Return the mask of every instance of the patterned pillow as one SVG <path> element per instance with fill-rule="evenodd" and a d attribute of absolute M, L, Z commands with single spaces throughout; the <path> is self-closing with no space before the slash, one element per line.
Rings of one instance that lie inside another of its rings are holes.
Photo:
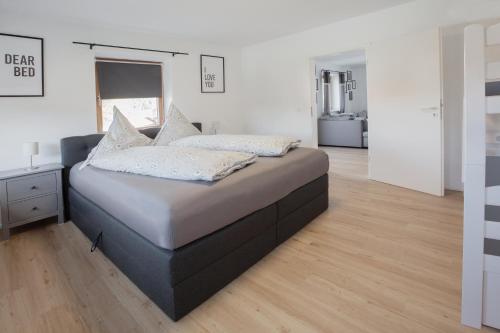
<path fill-rule="evenodd" d="M 215 181 L 224 178 L 235 171 L 255 162 L 257 157 L 256 155 L 238 152 L 216 151 L 188 147 L 156 146 L 147 146 L 143 147 L 135 147 L 121 151 L 117 151 L 107 154 L 92 162 L 93 166 L 101 169 L 145 175 L 170 179 Z"/>
<path fill-rule="evenodd" d="M 181 138 L 196 135 L 200 135 L 201 133 L 197 128 L 193 126 L 189 120 L 184 116 L 176 106 L 172 103 L 166 116 L 165 123 L 157 135 L 153 143 L 154 145 L 161 146 L 166 146 L 171 142 Z"/>
<path fill-rule="evenodd" d="M 152 141 L 152 140 L 138 131 L 119 110 L 115 105 L 113 111 L 113 120 L 107 132 L 96 147 L 92 150 L 84 163 L 80 167 L 81 170 L 87 165 L 91 164 L 92 160 L 106 153 L 116 151 L 122 150 L 133 147 L 149 145 Z"/>

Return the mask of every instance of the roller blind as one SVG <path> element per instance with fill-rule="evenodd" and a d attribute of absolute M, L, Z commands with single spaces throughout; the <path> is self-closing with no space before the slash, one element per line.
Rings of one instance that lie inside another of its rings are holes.
<path fill-rule="evenodd" d="M 99 83 L 100 99 L 140 98 L 162 97 L 162 80 L 161 65 L 155 64 L 122 63 L 116 62 L 111 62 L 97 61 L 96 66 Z"/>

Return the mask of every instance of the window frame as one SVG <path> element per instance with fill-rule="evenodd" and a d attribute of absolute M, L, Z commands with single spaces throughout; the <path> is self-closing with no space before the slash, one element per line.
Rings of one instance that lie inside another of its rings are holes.
<path fill-rule="evenodd" d="M 165 118 L 164 109 L 164 91 L 163 68 L 163 63 L 161 62 L 138 60 L 126 59 L 110 58 L 96 57 L 94 65 L 95 72 L 96 92 L 96 106 L 97 128 L 97 133 L 104 133 L 103 126 L 103 121 L 102 100 L 100 96 L 99 79 L 97 66 L 97 62 L 113 62 L 122 63 L 145 64 L 149 64 L 160 65 L 161 69 L 161 95 L 158 99 L 159 117 L 160 122 L 159 126 L 161 127 L 164 123 Z M 143 129 L 152 127 L 156 126 L 150 126 L 146 127 L 138 127 L 138 129 Z"/>

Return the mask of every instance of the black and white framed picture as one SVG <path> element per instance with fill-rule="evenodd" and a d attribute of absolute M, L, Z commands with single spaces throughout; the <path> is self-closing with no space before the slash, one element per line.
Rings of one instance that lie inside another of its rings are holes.
<path fill-rule="evenodd" d="M 352 81 L 348 81 L 346 84 L 346 87 L 347 91 L 351 91 L 352 89 Z"/>
<path fill-rule="evenodd" d="M 352 88 L 353 90 L 357 89 L 357 84 L 355 80 L 353 80 L 352 83 Z"/>
<path fill-rule="evenodd" d="M 201 93 L 225 93 L 225 78 L 224 57 L 207 55 L 202 54 L 200 57 L 201 83 Z"/>
<path fill-rule="evenodd" d="M 346 74 L 347 80 L 345 81 L 352 81 L 352 71 L 347 70 Z"/>
<path fill-rule="evenodd" d="M 16 35 L 0 33 L 0 97 L 40 97 L 44 96 L 44 80 L 43 57 L 43 38 Z"/>

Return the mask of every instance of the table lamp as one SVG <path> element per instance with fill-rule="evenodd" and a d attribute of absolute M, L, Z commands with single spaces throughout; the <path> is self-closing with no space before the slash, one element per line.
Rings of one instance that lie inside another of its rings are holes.
<path fill-rule="evenodd" d="M 26 169 L 29 170 L 33 170 L 39 168 L 33 166 L 33 156 L 39 154 L 39 143 L 37 142 L 27 142 L 23 144 L 23 151 L 24 155 L 29 155 L 30 157 L 30 166 Z"/>

